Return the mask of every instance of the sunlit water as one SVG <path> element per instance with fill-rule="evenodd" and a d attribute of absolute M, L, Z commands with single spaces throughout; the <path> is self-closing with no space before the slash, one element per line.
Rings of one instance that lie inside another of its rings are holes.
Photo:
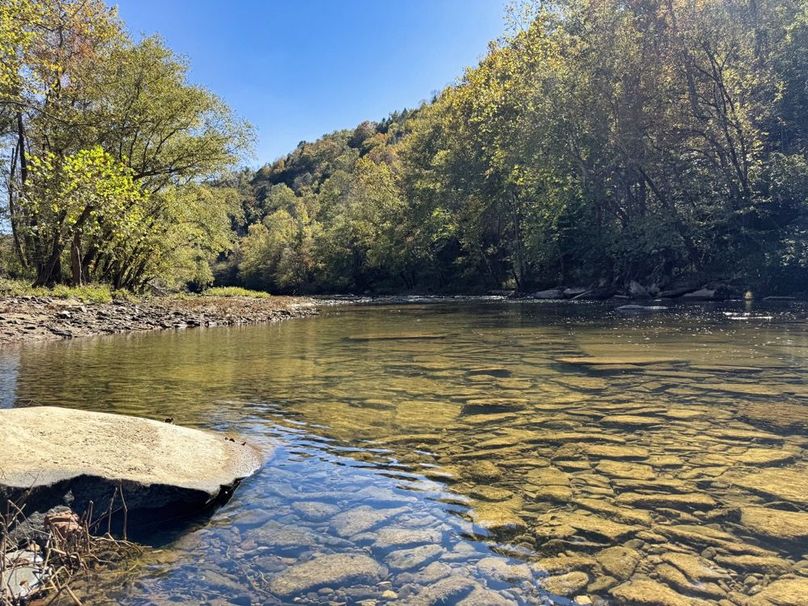
<path fill-rule="evenodd" d="M 101 578 L 85 595 L 88 604 L 507 604 L 640 602 L 643 592 L 673 605 L 678 598 L 740 604 L 753 594 L 759 605 L 787 603 L 770 597 L 808 587 L 808 467 L 806 459 L 808 333 L 803 306 L 694 305 L 655 313 L 619 313 L 609 304 L 466 302 L 332 309 L 321 316 L 272 326 L 131 335 L 32 345 L 1 352 L 0 395 L 6 405 L 52 404 L 132 414 L 240 434 L 275 453 L 258 475 L 244 482 L 228 505 L 180 532 L 155 534 L 142 560 Z"/>

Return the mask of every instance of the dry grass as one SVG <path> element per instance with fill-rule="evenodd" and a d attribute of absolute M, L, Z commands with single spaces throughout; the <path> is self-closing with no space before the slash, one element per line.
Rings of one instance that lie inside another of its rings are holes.
<path fill-rule="evenodd" d="M 82 602 L 71 588 L 71 582 L 95 569 L 114 566 L 116 562 L 139 555 L 141 551 L 140 547 L 124 539 L 114 538 L 111 533 L 111 520 L 114 512 L 123 510 L 126 519 L 125 503 L 114 509 L 115 495 L 108 509 L 94 520 L 92 508 L 80 516 L 67 509 L 46 515 L 44 527 L 32 531 L 28 545 L 11 544 L 8 539 L 13 528 L 28 523 L 23 508 L 8 500 L 6 513 L 0 515 L 0 576 L 17 568 L 34 566 L 41 582 L 25 596 L 14 595 L 8 586 L 0 586 L 0 606 L 21 606 L 35 598 L 48 605 L 65 598 L 77 606 L 82 606 Z M 93 534 L 105 525 L 107 530 L 102 535 Z M 124 537 L 126 525 L 124 521 Z"/>

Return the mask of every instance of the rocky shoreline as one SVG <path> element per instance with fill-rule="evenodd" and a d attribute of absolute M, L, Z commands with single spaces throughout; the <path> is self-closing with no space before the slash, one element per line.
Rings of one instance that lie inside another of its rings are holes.
<path fill-rule="evenodd" d="M 286 319 L 304 317 L 317 314 L 319 306 L 328 303 L 304 297 L 275 297 L 263 298 L 243 297 L 171 296 L 150 298 L 139 301 L 115 300 L 110 303 L 90 303 L 77 300 L 52 297 L 21 297 L 0 297 L 0 345 L 141 331 L 221 326 L 233 326 L 274 322 Z"/>

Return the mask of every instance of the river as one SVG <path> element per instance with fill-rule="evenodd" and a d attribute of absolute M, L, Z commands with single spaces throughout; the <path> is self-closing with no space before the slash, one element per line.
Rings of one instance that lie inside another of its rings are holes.
<path fill-rule="evenodd" d="M 99 574 L 84 594 L 89 604 L 478 604 L 665 604 L 718 603 L 787 604 L 783 597 L 808 595 L 808 383 L 808 325 L 802 304 L 697 304 L 649 313 L 621 313 L 614 304 L 481 301 L 333 308 L 316 317 L 274 325 L 126 335 L 22 346 L 0 353 L 0 401 L 4 406 L 47 404 L 131 414 L 242 435 L 275 453 L 260 473 L 242 484 L 232 499 L 209 517 L 177 530 L 153 529 L 144 556 L 121 570 Z"/>

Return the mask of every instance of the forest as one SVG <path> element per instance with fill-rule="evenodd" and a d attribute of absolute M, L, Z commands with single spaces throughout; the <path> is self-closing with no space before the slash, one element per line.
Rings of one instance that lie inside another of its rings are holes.
<path fill-rule="evenodd" d="M 155 37 L 133 43 L 116 17 L 102 2 L 3 0 L 0 4 L 0 131 L 9 236 L 4 241 L 3 272 L 43 285 L 97 281 L 137 291 L 151 284 L 198 289 L 213 283 L 285 293 L 484 292 L 506 288 L 522 292 L 563 284 L 605 289 L 622 288 L 634 281 L 658 289 L 711 281 L 781 293 L 804 290 L 808 269 L 808 4 L 802 0 L 558 0 L 514 4 L 507 35 L 492 43 L 484 59 L 427 103 L 308 142 L 258 170 L 237 168 L 251 140 L 252 130 L 211 93 L 187 83 L 187 64 Z"/>

